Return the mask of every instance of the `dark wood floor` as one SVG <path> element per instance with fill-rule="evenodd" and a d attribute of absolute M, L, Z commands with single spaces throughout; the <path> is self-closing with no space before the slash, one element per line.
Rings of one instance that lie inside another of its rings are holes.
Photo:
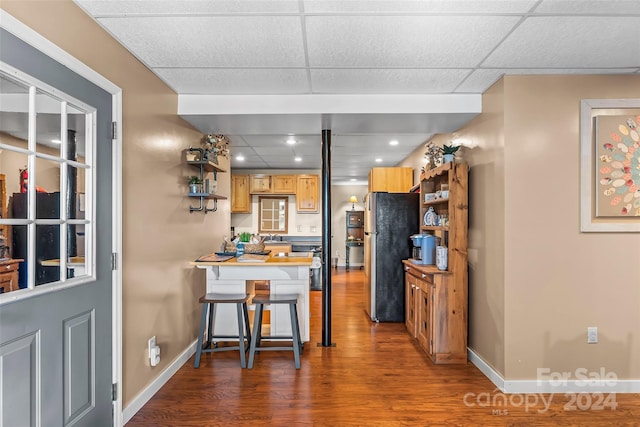
<path fill-rule="evenodd" d="M 265 352 L 258 354 L 253 370 L 240 369 L 238 352 L 204 353 L 199 370 L 193 368 L 193 357 L 132 419 L 126 426 L 236 426 L 241 425 L 314 426 L 640 426 L 640 397 L 636 394 L 609 395 L 608 403 L 617 403 L 614 411 L 599 396 L 587 394 L 579 403 L 583 408 L 589 399 L 591 409 L 582 410 L 565 395 L 504 395 L 472 364 L 461 366 L 435 366 L 425 356 L 400 323 L 372 323 L 364 313 L 362 299 L 363 275 L 361 270 L 333 270 L 333 316 L 332 341 L 337 345 L 333 348 L 316 346 L 322 339 L 321 306 L 321 291 L 311 291 L 311 342 L 305 345 L 301 370 L 294 369 L 292 352 Z M 552 402 L 547 411 L 542 401 L 543 397 Z M 595 405 L 599 399 L 604 409 Z"/>

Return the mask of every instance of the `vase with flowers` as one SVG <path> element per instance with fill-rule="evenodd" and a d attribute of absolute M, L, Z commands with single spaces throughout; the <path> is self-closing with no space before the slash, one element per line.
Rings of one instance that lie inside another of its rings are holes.
<path fill-rule="evenodd" d="M 230 143 L 229 139 L 225 136 L 220 134 L 208 134 L 203 136 L 202 143 L 204 147 L 204 151 L 203 156 L 205 161 L 210 161 L 218 165 L 218 156 L 228 157 L 230 152 L 229 147 Z"/>
<path fill-rule="evenodd" d="M 427 171 L 436 167 L 441 163 L 442 159 L 442 154 L 443 150 L 442 147 L 435 145 L 433 141 L 431 140 L 425 144 L 426 149 L 425 158 L 428 163 L 424 166 Z"/>

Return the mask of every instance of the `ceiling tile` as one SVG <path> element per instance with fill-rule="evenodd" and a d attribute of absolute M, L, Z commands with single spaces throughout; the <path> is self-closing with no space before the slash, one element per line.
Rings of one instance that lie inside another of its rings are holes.
<path fill-rule="evenodd" d="M 507 69 L 505 68 L 495 69 L 488 68 L 475 70 L 454 92 L 467 93 L 476 93 L 485 91 L 504 75 L 540 75 L 595 74 L 628 74 L 634 72 L 630 68 L 611 68 L 605 69 L 583 68 L 575 69 L 571 68 L 537 69 Z"/>
<path fill-rule="evenodd" d="M 535 4 L 537 0 L 491 0 L 487 1 L 469 0 L 446 1 L 440 0 L 389 0 L 385 1 L 355 0 L 304 0 L 304 8 L 307 13 L 351 13 L 356 12 L 377 13 L 455 13 L 523 13 L 527 11 Z"/>
<path fill-rule="evenodd" d="M 238 135 L 226 135 L 230 142 L 231 147 L 245 147 L 248 145 L 244 138 L 242 136 Z"/>
<path fill-rule="evenodd" d="M 135 52 L 139 59 L 151 67 L 183 67 L 186 63 L 193 67 L 299 67 L 305 65 L 302 41 L 300 17 L 291 16 L 269 16 L 217 17 L 206 16 L 202 17 L 152 17 L 100 18 L 99 22 L 131 51 Z"/>
<path fill-rule="evenodd" d="M 499 79 L 507 71 L 504 69 L 478 69 L 473 71 L 455 91 L 459 93 L 481 93 L 485 91 Z"/>
<path fill-rule="evenodd" d="M 310 67 L 396 67 L 400 64 L 403 68 L 420 67 L 426 68 L 451 67 L 473 67 L 487 55 L 498 41 L 502 39 L 518 21 L 518 17 L 500 16 L 448 16 L 444 17 L 426 16 L 311 16 L 306 18 L 307 41 Z"/>
<path fill-rule="evenodd" d="M 640 1 L 636 0 L 609 0 L 605 1 L 599 0 L 544 0 L 535 8 L 535 13 L 573 14 L 618 14 L 623 15 L 636 14 L 640 14 Z"/>
<path fill-rule="evenodd" d="M 281 156 L 285 156 L 289 158 L 293 158 L 294 156 L 292 150 L 288 147 L 284 146 L 280 147 L 274 146 L 254 146 L 254 151 L 260 156 L 265 159 L 271 156 L 277 157 Z"/>
<path fill-rule="evenodd" d="M 363 94 L 372 93 L 444 93 L 451 92 L 469 73 L 472 69 L 310 69 L 313 93 L 359 93 Z"/>
<path fill-rule="evenodd" d="M 306 71 L 302 69 L 224 69 L 202 68 L 153 68 L 155 72 L 177 92 L 183 94 L 293 94 L 308 93 L 310 89 Z"/>
<path fill-rule="evenodd" d="M 638 41 L 640 37 L 640 26 L 637 18 L 621 17 L 533 17 L 525 20 L 483 63 L 483 67 L 551 68 L 568 67 L 576 68 L 585 67 L 616 67 L 637 67 L 640 62 L 640 53 Z"/>
<path fill-rule="evenodd" d="M 221 14 L 244 13 L 294 13 L 299 11 L 299 0 L 271 0 L 267 1 L 261 0 L 244 0 L 240 1 L 234 0 L 217 0 L 213 1 L 189 0 L 168 1 L 164 0 L 120 0 L 116 1 L 110 0 L 73 0 L 90 13 L 100 16 L 105 15 L 112 16 L 116 15 L 161 14 L 176 14 L 180 15 L 191 14 Z"/>

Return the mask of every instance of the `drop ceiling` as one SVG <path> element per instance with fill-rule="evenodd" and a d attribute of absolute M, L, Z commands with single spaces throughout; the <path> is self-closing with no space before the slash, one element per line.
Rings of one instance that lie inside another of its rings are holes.
<path fill-rule="evenodd" d="M 384 1 L 346 0 L 244 1 L 238 0 L 124 1 L 74 0 L 81 7 L 128 50 L 179 94 L 179 114 L 203 133 L 224 133 L 232 140 L 232 168 L 274 168 L 315 169 L 321 167 L 321 130 L 332 129 L 332 181 L 337 184 L 365 180 L 371 166 L 394 166 L 435 134 L 455 131 L 481 112 L 480 95 L 503 75 L 546 74 L 640 74 L 640 0 L 440 0 Z M 292 136 L 298 143 L 292 146 L 285 144 Z M 397 146 L 389 146 L 391 140 L 399 141 Z"/>

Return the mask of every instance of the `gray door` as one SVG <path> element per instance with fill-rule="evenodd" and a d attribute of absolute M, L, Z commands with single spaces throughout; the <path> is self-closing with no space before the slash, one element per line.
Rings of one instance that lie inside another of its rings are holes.
<path fill-rule="evenodd" d="M 32 290 L 33 296 L 12 302 L 4 301 L 0 308 L 0 426 L 112 426 L 112 273 L 111 269 L 112 227 L 112 200 L 111 95 L 4 30 L 0 28 L 0 59 L 7 64 L 84 103 L 97 109 L 97 140 L 95 156 L 96 185 L 95 220 L 95 281 L 62 288 L 54 286 L 51 292 L 41 293 Z M 10 174 L 15 176 L 15 170 L 1 172 Z M 43 287 L 35 287 L 39 292 Z"/>

